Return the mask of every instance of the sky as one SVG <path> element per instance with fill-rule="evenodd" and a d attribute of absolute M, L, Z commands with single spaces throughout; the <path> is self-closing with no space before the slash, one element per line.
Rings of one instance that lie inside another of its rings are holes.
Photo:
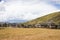
<path fill-rule="evenodd" d="M 60 0 L 2 0 L 0 3 L 0 21 L 15 20 L 13 19 L 20 20 L 31 20 L 45 15 L 55 12 L 60 11 Z"/>

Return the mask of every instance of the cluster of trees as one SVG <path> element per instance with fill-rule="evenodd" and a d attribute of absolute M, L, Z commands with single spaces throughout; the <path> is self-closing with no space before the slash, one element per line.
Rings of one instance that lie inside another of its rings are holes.
<path fill-rule="evenodd" d="M 56 29 L 60 29 L 60 24 L 50 23 L 52 24 L 48 23 L 43 23 L 41 24 L 42 23 L 34 25 L 39 28 L 47 28 Z"/>
<path fill-rule="evenodd" d="M 26 24 L 14 23 L 0 23 L 0 27 L 13 27 L 24 28 L 51 28 L 56 29 L 60 29 L 60 23 L 58 24 L 53 23 L 55 22 L 44 22 L 46 23 L 42 23 L 32 24 L 34 25 L 30 24 L 29 25 L 27 24 L 26 26 Z"/>

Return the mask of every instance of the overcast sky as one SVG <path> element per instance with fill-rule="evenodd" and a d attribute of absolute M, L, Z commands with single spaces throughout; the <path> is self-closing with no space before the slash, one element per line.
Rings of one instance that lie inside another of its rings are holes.
<path fill-rule="evenodd" d="M 60 11 L 60 0 L 4 0 L 0 2 L 0 9 L 2 8 L 4 10 L 0 10 L 0 17 L 0 21 L 12 20 L 15 19 L 28 20 L 34 19 L 48 14 L 53 12 Z"/>

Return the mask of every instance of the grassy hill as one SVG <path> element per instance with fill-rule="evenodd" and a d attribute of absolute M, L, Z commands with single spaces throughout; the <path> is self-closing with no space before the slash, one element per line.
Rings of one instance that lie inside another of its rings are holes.
<path fill-rule="evenodd" d="M 30 21 L 23 24 L 32 24 L 41 23 L 53 20 L 56 24 L 60 23 L 60 12 L 56 12 L 49 14 L 36 19 Z"/>

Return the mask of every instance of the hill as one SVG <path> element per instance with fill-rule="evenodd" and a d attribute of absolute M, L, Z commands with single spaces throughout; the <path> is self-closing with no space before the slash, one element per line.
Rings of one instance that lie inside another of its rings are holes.
<path fill-rule="evenodd" d="M 56 12 L 49 14 L 38 18 L 27 22 L 23 24 L 34 24 L 46 22 L 50 21 L 54 21 L 56 24 L 60 23 L 60 12 Z"/>

